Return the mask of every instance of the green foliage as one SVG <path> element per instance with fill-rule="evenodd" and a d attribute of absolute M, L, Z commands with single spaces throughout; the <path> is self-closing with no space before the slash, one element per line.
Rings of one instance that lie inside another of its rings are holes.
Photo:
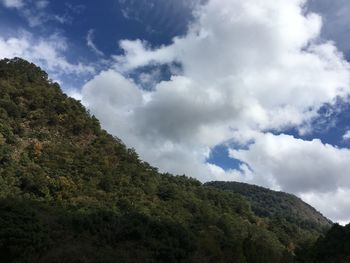
<path fill-rule="evenodd" d="M 333 263 L 345 263 L 350 262 L 350 224 L 344 227 L 337 224 L 334 224 L 324 237 L 320 237 L 310 250 L 306 252 L 308 252 L 305 262 Z"/>
<path fill-rule="evenodd" d="M 250 202 L 252 206 L 252 209 L 257 216 L 273 219 L 283 219 L 288 222 L 293 223 L 305 229 L 314 229 L 318 231 L 321 231 L 330 227 L 331 222 L 312 207 L 304 202 L 296 196 L 282 192 L 273 191 L 262 187 L 235 182 L 210 182 L 205 185 L 240 194 L 246 197 Z"/>
<path fill-rule="evenodd" d="M 274 233 L 281 243 L 293 254 L 295 254 L 299 257 L 304 257 L 302 254 L 310 252 L 305 250 L 305 247 L 310 247 L 317 239 L 320 235 L 325 233 L 331 226 L 331 222 L 312 207 L 305 203 L 300 199 L 293 195 L 282 192 L 273 191 L 262 187 L 235 182 L 211 182 L 206 184 L 208 186 L 234 193 L 241 194 L 249 200 L 252 209 L 255 214 L 260 217 L 259 224 Z"/>
<path fill-rule="evenodd" d="M 2 262 L 20 262 L 37 260 L 46 249 L 50 242 L 48 234 L 48 229 L 39 217 L 35 210 L 31 208 L 31 204 L 26 202 L 17 202 L 10 200 L 0 200 L 0 253 Z"/>
<path fill-rule="evenodd" d="M 310 226 L 296 229 L 291 220 L 286 224 L 256 217 L 251 208 L 260 216 L 253 200 L 247 201 L 242 195 L 204 186 L 195 179 L 158 173 L 157 169 L 140 160 L 136 152 L 126 147 L 121 141 L 102 130 L 97 119 L 89 114 L 81 104 L 62 93 L 58 85 L 48 80 L 47 74 L 37 67 L 19 58 L 0 61 L 0 262 L 117 262 L 162 262 L 290 262 L 293 258 L 293 246 L 290 242 L 302 242 Z M 311 228 L 315 235 L 319 233 L 317 224 Z"/>

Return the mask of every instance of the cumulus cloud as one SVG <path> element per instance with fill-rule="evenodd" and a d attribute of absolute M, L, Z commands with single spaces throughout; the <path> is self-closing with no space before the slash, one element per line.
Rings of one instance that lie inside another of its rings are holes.
<path fill-rule="evenodd" d="M 61 36 L 54 34 L 46 38 L 35 39 L 30 33 L 23 31 L 16 37 L 5 38 L 0 36 L 0 58 L 4 58 L 21 57 L 38 64 L 39 65 L 46 69 L 56 77 L 63 74 L 76 74 L 78 75 L 91 74 L 95 73 L 94 67 L 80 63 L 72 63 L 67 60 L 64 54 L 68 47 L 66 41 Z"/>
<path fill-rule="evenodd" d="M 321 26 L 321 18 L 314 14 L 308 14 L 304 16 L 300 1 L 281 1 L 277 4 L 268 2 L 259 5 L 254 1 L 249 1 L 245 4 L 234 1 L 212 1 L 200 11 L 197 23 L 193 24 L 188 34 L 184 37 L 174 39 L 174 45 L 153 49 L 140 40 L 133 41 L 125 40 L 120 43 L 121 48 L 125 51 L 125 55 L 116 57 L 117 69 L 123 72 L 146 65 L 176 61 L 180 62 L 184 69 L 184 75 L 200 86 L 202 90 L 222 90 L 221 94 L 236 92 L 253 110 L 247 113 L 249 119 L 253 118 L 255 123 L 263 128 L 290 125 L 299 125 L 307 118 L 312 116 L 312 110 L 318 109 L 324 102 L 332 102 L 337 95 L 341 96 L 348 92 L 349 76 L 348 72 L 349 66 L 331 42 L 318 43 L 317 39 Z M 273 98 L 265 94 L 274 94 Z M 315 84 L 315 78 L 320 79 Z"/>
<path fill-rule="evenodd" d="M 298 139 L 288 135 L 274 135 L 270 133 L 259 134 L 254 137 L 254 143 L 250 144 L 247 149 L 230 149 L 230 156 L 248 164 L 254 175 L 250 180 L 269 187 L 282 189 L 286 191 L 300 194 L 310 192 L 317 192 L 322 193 L 333 192 L 342 187 L 350 187 L 350 179 L 347 174 L 350 169 L 350 149 L 340 149 L 328 144 L 323 144 L 320 140 L 316 139 L 309 141 Z"/>
<path fill-rule="evenodd" d="M 173 43 L 167 46 L 154 47 L 142 40 L 124 40 L 119 43 L 125 54 L 114 57 L 115 64 L 112 69 L 101 73 L 82 88 L 82 99 L 108 130 L 136 149 L 144 159 L 162 170 L 180 174 L 185 173 L 203 181 L 214 180 L 231 180 L 248 181 L 296 193 L 336 191 L 341 183 L 347 183 L 344 171 L 333 179 L 332 175 L 340 171 L 338 167 L 347 168 L 346 161 L 350 159 L 349 151 L 322 144 L 319 140 L 309 141 L 298 140 L 286 135 L 274 136 L 265 132 L 271 129 L 282 131 L 286 128 L 295 127 L 302 131 L 317 114 L 318 109 L 325 103 L 334 104 L 337 98 L 349 96 L 350 88 L 349 65 L 338 50 L 333 42 L 319 39 L 323 21 L 319 15 L 307 12 L 304 0 L 259 1 L 215 0 L 200 6 L 195 11 L 195 19 L 184 36 L 174 38 Z M 170 80 L 157 83 L 152 91 L 144 91 L 127 77 L 133 71 L 146 66 L 169 65 L 174 62 L 180 64 L 182 71 L 172 76 Z M 231 155 L 245 163 L 240 170 L 225 171 L 219 167 L 206 162 L 213 146 L 234 140 L 236 143 L 244 145 L 252 140 L 256 140 L 246 151 L 232 148 Z M 271 146 L 270 151 L 262 149 L 264 145 Z M 285 146 L 278 153 L 279 142 Z M 269 158 L 264 165 L 262 156 Z M 325 166 L 316 165 L 324 160 Z"/>

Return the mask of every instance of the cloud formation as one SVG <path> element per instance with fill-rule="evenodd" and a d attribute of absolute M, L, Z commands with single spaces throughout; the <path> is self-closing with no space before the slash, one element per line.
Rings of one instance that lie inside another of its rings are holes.
<path fill-rule="evenodd" d="M 20 8 L 24 6 L 24 2 L 21 0 L 1 0 L 1 2 L 5 7 L 10 8 Z"/>
<path fill-rule="evenodd" d="M 94 30 L 92 29 L 90 29 L 87 34 L 86 40 L 87 44 L 88 47 L 95 53 L 100 56 L 104 56 L 104 53 L 96 47 L 95 43 L 94 42 Z"/>
<path fill-rule="evenodd" d="M 86 65 L 82 63 L 72 63 L 68 61 L 64 54 L 68 47 L 67 43 L 61 35 L 54 34 L 46 38 L 35 39 L 31 34 L 23 30 L 17 37 L 11 37 L 5 38 L 0 36 L 0 58 L 6 58 L 21 57 L 37 64 L 48 70 L 51 75 L 55 78 L 63 74 L 70 75 L 70 74 L 81 75 L 91 74 L 95 73 L 95 69 L 90 65 Z"/>
<path fill-rule="evenodd" d="M 42 26 L 46 23 L 50 21 L 58 22 L 62 24 L 67 23 L 71 21 L 71 17 L 66 13 L 63 15 L 52 14 L 47 12 L 46 8 L 49 4 L 49 1 L 45 0 L 0 0 L 0 2 L 4 7 L 9 8 L 16 9 L 19 15 L 27 20 L 30 27 L 35 27 Z"/>
<path fill-rule="evenodd" d="M 348 188 L 350 191 L 350 179 L 348 175 L 350 168 L 350 149 L 340 149 L 328 144 L 323 144 L 320 140 L 316 139 L 309 141 L 298 139 L 288 135 L 274 135 L 270 133 L 254 135 L 254 142 L 245 149 L 230 149 L 230 156 L 248 164 L 251 170 L 250 180 L 261 185 L 269 186 L 286 191 L 299 194 L 308 193 L 326 193 L 335 192 L 341 188 Z"/>
<path fill-rule="evenodd" d="M 349 14 L 350 10 L 350 2 L 346 0 L 308 0 L 308 8 L 322 15 L 324 21 L 324 25 L 321 36 L 336 41 L 338 47 L 345 53 L 349 56 L 350 54 L 350 44 L 348 40 L 348 36 L 350 20 Z"/>
<path fill-rule="evenodd" d="M 343 136 L 343 140 L 349 140 L 350 138 L 350 130 L 346 132 Z"/>
<path fill-rule="evenodd" d="M 246 181 L 300 194 L 322 194 L 339 191 L 341 185 L 350 186 L 350 181 L 344 173 L 347 167 L 346 161 L 350 160 L 348 150 L 326 145 L 317 140 L 305 141 L 282 134 L 276 137 L 266 131 L 273 130 L 282 132 L 287 128 L 293 127 L 303 131 L 325 103 L 334 104 L 339 97 L 344 98 L 350 94 L 349 65 L 332 41 L 325 41 L 320 38 L 322 19 L 318 14 L 306 12 L 304 0 L 259 1 L 216 0 L 200 6 L 195 10 L 195 18 L 186 35 L 174 38 L 171 45 L 154 48 L 141 40 L 124 40 L 119 43 L 125 55 L 114 56 L 115 64 L 112 69 L 101 73 L 82 88 L 82 99 L 108 130 L 122 139 L 139 152 L 142 158 L 163 170 L 179 174 L 185 173 L 203 181 L 214 180 L 235 180 Z M 172 75 L 171 80 L 159 82 L 151 91 L 142 90 L 126 76 L 135 70 L 147 66 L 169 65 L 174 62 L 181 65 L 182 71 Z M 240 169 L 227 171 L 207 162 L 211 147 L 230 141 L 245 146 L 249 143 L 248 149 L 231 149 L 231 156 L 244 162 Z"/>
<path fill-rule="evenodd" d="M 349 222 L 349 215 L 348 211 L 350 211 L 350 201 L 349 197 L 350 193 L 350 188 L 340 188 L 337 189 L 337 190 L 333 192 L 321 193 L 312 193 L 312 192 L 301 194 L 300 197 L 306 202 L 307 202 L 313 206 L 318 208 L 323 213 L 334 220 L 334 222 L 338 222 L 343 225 L 348 224 Z"/>

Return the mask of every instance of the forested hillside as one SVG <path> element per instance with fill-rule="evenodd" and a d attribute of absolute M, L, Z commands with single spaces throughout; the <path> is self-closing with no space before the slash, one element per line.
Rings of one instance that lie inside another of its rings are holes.
<path fill-rule="evenodd" d="M 159 173 L 157 169 L 140 160 L 136 152 L 126 147 L 121 141 L 102 130 L 97 119 L 90 115 L 79 102 L 63 94 L 58 85 L 49 80 L 47 74 L 37 67 L 19 58 L 0 61 L 0 262 L 267 262 L 294 262 L 303 255 L 305 244 L 313 244 L 328 224 L 327 220 L 321 217 L 312 226 L 299 224 L 298 214 L 291 220 L 268 220 L 257 210 L 255 200 L 244 197 L 244 193 L 233 193 L 205 186 L 196 180 L 185 177 Z M 276 213 L 277 218 L 284 214 Z"/>
<path fill-rule="evenodd" d="M 326 228 L 327 230 L 331 225 L 331 221 L 326 218 L 311 206 L 304 202 L 299 198 L 293 195 L 287 193 L 271 190 L 261 187 L 244 183 L 234 182 L 212 182 L 204 184 L 215 188 L 243 195 L 250 202 L 253 212 L 260 217 L 276 221 L 285 221 L 299 226 L 304 229 L 315 229 L 321 231 Z"/>

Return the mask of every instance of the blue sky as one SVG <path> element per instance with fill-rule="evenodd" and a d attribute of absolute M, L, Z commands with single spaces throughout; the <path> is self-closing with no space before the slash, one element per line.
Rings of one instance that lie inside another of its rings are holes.
<path fill-rule="evenodd" d="M 93 60 L 94 55 L 86 44 L 86 40 L 89 30 L 94 30 L 94 43 L 107 57 L 122 51 L 118 48 L 117 42 L 121 39 L 142 39 L 146 41 L 151 45 L 157 46 L 170 43 L 173 37 L 185 33 L 190 19 L 192 18 L 191 10 L 188 6 L 180 1 L 124 1 L 102 1 L 97 4 L 96 1 L 87 0 L 89 1 L 75 0 L 77 1 L 49 1 L 46 7 L 42 10 L 35 7 L 35 1 L 22 1 L 27 3 L 23 9 L 31 11 L 28 15 L 23 13 L 22 9 L 1 7 L 1 27 L 3 32 L 9 34 L 14 30 L 25 29 L 36 34 L 43 35 L 51 35 L 53 31 L 61 34 L 69 40 L 69 45 L 75 51 L 68 55 L 70 59 L 75 60 L 84 57 L 88 59 Z M 31 24 L 30 20 L 37 20 L 37 24 Z M 41 16 L 41 12 L 45 14 Z"/>
<path fill-rule="evenodd" d="M 123 52 L 118 45 L 118 41 L 122 39 L 142 39 L 146 41 L 152 46 L 158 46 L 170 43 L 173 37 L 185 33 L 189 22 L 193 16 L 191 6 L 182 1 L 117 1 L 101 1 L 97 5 L 96 1 L 42 1 L 44 7 L 40 8 L 35 5 L 40 1 L 29 1 L 17 1 L 23 4 L 19 7 L 11 6 L 11 0 L 7 6 L 5 0 L 0 7 L 0 27 L 2 36 L 9 37 L 13 36 L 15 31 L 29 31 L 33 36 L 50 37 L 53 33 L 69 42 L 69 49 L 65 51 L 65 58 L 72 63 L 82 62 L 87 63 L 93 63 L 98 60 L 107 59 L 112 55 L 117 55 Z M 78 88 L 86 81 L 86 77 L 66 76 L 62 75 L 60 81 L 66 82 L 63 88 L 71 86 Z M 95 53 L 86 41 L 89 34 L 93 44 L 100 52 Z M 102 63 L 96 66 L 99 70 L 107 66 Z"/>
<path fill-rule="evenodd" d="M 78 99 L 101 120 L 103 127 L 137 150 L 142 158 L 164 171 L 192 176 L 202 181 L 219 180 L 236 180 L 294 193 L 310 203 L 335 221 L 346 222 L 350 220 L 350 202 L 344 201 L 350 193 L 350 122 L 350 42 L 347 37 L 350 30 L 350 2 L 343 0 L 282 0 L 278 2 L 253 0 L 244 1 L 232 0 L 112 0 L 98 1 L 0 0 L 0 58 L 19 56 L 38 64 L 48 72 L 52 79 L 59 82 L 66 93 Z"/>

